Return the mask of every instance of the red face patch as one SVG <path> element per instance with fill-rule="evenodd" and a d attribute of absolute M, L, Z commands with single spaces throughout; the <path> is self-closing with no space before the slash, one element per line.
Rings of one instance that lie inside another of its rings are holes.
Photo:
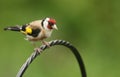
<path fill-rule="evenodd" d="M 56 23 L 55 19 L 50 18 L 48 22 L 48 27 L 49 29 L 53 29 L 52 27 L 55 23 L 56 25 Z"/>
<path fill-rule="evenodd" d="M 51 18 L 50 18 L 48 22 L 54 24 L 56 24 L 56 20 Z"/>

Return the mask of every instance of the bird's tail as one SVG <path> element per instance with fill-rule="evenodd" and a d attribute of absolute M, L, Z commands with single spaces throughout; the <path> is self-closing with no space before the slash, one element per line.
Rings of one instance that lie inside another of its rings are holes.
<path fill-rule="evenodd" d="M 16 31 L 20 32 L 21 30 L 21 26 L 10 26 L 12 27 L 7 27 L 3 29 L 6 30 Z"/>

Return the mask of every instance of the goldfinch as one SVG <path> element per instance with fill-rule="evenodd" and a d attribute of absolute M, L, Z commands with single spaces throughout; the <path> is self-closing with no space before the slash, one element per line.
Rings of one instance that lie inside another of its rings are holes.
<path fill-rule="evenodd" d="M 45 19 L 33 21 L 28 24 L 27 24 L 20 26 L 15 26 L 4 28 L 4 30 L 6 30 L 17 31 L 22 33 L 27 36 L 26 37 L 25 39 L 32 42 L 38 41 L 42 41 L 41 42 L 49 47 L 49 44 L 45 41 L 43 40 L 51 36 L 53 30 L 56 29 L 56 30 L 59 28 L 57 28 L 55 19 L 49 18 L 45 18 Z M 41 51 L 37 48 L 34 48 L 38 50 L 36 51 Z"/>

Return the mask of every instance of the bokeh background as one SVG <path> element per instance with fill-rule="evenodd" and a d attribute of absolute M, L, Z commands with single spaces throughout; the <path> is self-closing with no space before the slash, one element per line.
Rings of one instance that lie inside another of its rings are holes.
<path fill-rule="evenodd" d="M 61 39 L 66 40 L 70 42 L 78 49 L 81 54 L 85 64 L 87 72 L 88 77 L 119 77 L 120 75 L 120 1 L 118 0 L 0 0 L 0 77 L 15 77 L 18 71 L 22 65 L 30 55 L 33 51 L 33 47 L 30 42 L 24 40 L 24 35 L 20 34 L 22 33 L 5 31 L 2 29 L 7 26 L 17 25 L 19 24 L 20 25 L 31 22 L 31 21 L 41 19 L 47 17 L 51 17 L 56 19 L 59 30 L 58 31 L 54 31 L 51 38 L 47 39 L 47 41 L 53 40 L 56 39 Z M 79 70 L 79 67 L 76 60 L 74 56 L 70 51 L 70 50 L 64 47 L 60 46 L 56 46 L 49 49 L 48 49 L 44 52 L 38 57 L 36 59 L 30 66 L 27 70 L 24 75 L 24 77 L 81 77 L 81 74 Z M 40 45 L 40 43 L 37 44 Z"/>

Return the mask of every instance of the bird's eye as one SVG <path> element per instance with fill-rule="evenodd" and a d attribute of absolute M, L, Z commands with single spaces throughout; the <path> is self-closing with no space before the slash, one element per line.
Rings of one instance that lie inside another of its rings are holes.
<path fill-rule="evenodd" d="M 51 22 L 48 22 L 48 24 L 47 28 L 49 29 L 53 29 L 52 26 L 55 25 Z"/>
<path fill-rule="evenodd" d="M 52 26 L 55 24 L 51 22 L 50 23 L 49 21 L 49 25 Z"/>

